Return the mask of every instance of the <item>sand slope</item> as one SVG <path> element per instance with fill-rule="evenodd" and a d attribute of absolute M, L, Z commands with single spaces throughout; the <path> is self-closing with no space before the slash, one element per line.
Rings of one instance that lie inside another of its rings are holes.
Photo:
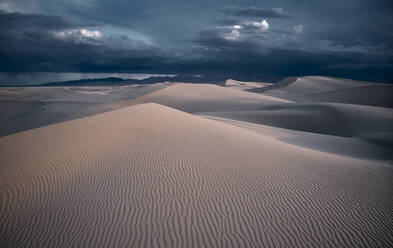
<path fill-rule="evenodd" d="M 308 101 L 331 102 L 348 103 L 355 104 L 377 106 L 384 107 L 393 108 L 393 86 L 387 86 L 383 85 L 381 86 L 364 86 L 353 88 L 348 89 L 331 91 L 320 93 L 305 95 L 303 101 Z M 302 101 L 302 99 L 298 100 Z"/>
<path fill-rule="evenodd" d="M 0 88 L 0 111 L 3 115 L 0 119 L 0 136 L 6 135 L 47 125 L 83 117 L 119 108 L 126 105 L 116 103 L 123 102 L 129 99 L 135 98 L 166 87 L 168 84 L 156 84 L 154 85 L 141 86 L 135 85 L 126 86 L 78 87 L 30 87 Z"/>
<path fill-rule="evenodd" d="M 276 94 L 283 94 L 281 95 L 289 94 L 293 95 L 302 94 L 307 94 L 323 92 L 336 90 L 340 90 L 362 86 L 379 85 L 376 83 L 371 83 L 365 82 L 346 79 L 336 78 L 317 76 L 304 76 L 306 77 L 290 78 L 285 79 L 269 87 L 263 88 L 259 90 L 274 92 Z"/>
<path fill-rule="evenodd" d="M 270 86 L 251 89 L 248 91 L 263 93 L 264 95 L 268 95 L 291 100 L 298 102 L 334 102 L 347 103 L 385 107 L 393 107 L 392 92 L 393 94 L 393 86 L 388 84 L 357 81 L 345 79 L 325 77 L 309 76 L 308 77 L 288 78 L 280 82 Z"/>
<path fill-rule="evenodd" d="M 101 247 L 325 247 L 393 247 L 393 236 L 391 230 L 393 223 L 392 202 L 393 188 L 391 182 L 393 168 L 377 162 L 365 161 L 316 151 L 281 142 L 261 133 L 195 116 L 156 104 L 142 104 L 80 119 L 31 130 L 0 138 L 0 247 L 31 247 L 35 246 L 60 247 L 80 246 Z"/>
<path fill-rule="evenodd" d="M 294 103 L 288 104 L 271 105 L 256 111 L 226 111 L 201 113 L 201 114 L 211 116 L 227 118 L 278 127 L 289 129 L 325 134 L 347 137 L 357 137 L 371 133 L 386 133 L 393 132 L 393 109 L 369 106 L 334 103 L 315 103 L 309 104 Z"/>
<path fill-rule="evenodd" d="M 244 90 L 252 89 L 257 88 L 262 88 L 267 86 L 271 86 L 274 84 L 270 83 L 254 82 L 252 82 L 240 81 L 229 79 L 225 82 L 225 86 L 233 89 Z"/>
<path fill-rule="evenodd" d="M 177 84 L 153 92 L 129 101 L 130 104 L 151 103 L 157 103 L 178 109 L 189 113 L 213 111 L 238 110 L 245 110 L 256 109 L 274 103 L 288 103 L 292 101 L 269 96 L 268 96 L 227 88 L 215 85 L 203 84 L 198 84 L 176 83 Z"/>
<path fill-rule="evenodd" d="M 206 113 L 207 115 L 200 115 L 203 117 L 222 122 L 257 132 L 287 143 L 318 151 L 361 159 L 384 161 L 385 163 L 392 164 L 393 158 L 392 150 L 393 148 L 393 132 L 370 133 L 359 137 L 348 137 L 344 136 L 328 135 L 320 133 L 303 131 L 296 130 L 258 124 L 258 117 L 246 116 L 251 113 L 246 112 L 241 114 L 232 112 L 223 112 L 221 113 Z M 251 117 L 251 121 L 246 121 Z"/>

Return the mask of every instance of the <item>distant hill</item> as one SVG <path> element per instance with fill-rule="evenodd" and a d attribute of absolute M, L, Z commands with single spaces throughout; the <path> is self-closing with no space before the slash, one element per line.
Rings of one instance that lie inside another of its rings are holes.
<path fill-rule="evenodd" d="M 114 77 L 103 78 L 91 79 L 84 79 L 67 81 L 57 82 L 52 82 L 43 84 L 35 85 L 36 86 L 46 86 L 50 87 L 61 86 L 117 86 L 137 84 L 151 84 L 165 82 L 173 82 L 196 83 L 201 83 L 221 85 L 225 85 L 225 79 L 215 78 L 210 77 L 208 78 L 202 76 L 188 75 L 179 75 L 173 77 L 169 76 L 151 77 L 144 79 L 139 80 L 137 79 L 125 79 Z"/>

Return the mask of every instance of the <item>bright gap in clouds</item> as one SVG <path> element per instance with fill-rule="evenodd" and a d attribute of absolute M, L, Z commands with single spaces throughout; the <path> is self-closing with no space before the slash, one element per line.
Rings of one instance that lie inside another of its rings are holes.
<path fill-rule="evenodd" d="M 268 22 L 266 20 L 260 21 L 262 22 L 253 21 L 246 24 L 254 27 L 259 28 L 263 31 L 265 31 L 269 30 L 270 26 Z"/>
<path fill-rule="evenodd" d="M 94 31 L 96 30 L 91 31 L 86 29 L 80 29 L 80 31 L 81 35 L 86 37 L 93 38 L 101 38 L 102 36 L 102 34 L 98 31 Z"/>
<path fill-rule="evenodd" d="M 229 40 L 236 40 L 240 38 L 241 34 L 241 29 L 243 29 L 243 26 L 248 27 L 252 27 L 254 30 L 255 28 L 264 32 L 269 30 L 270 26 L 268 22 L 265 19 L 260 22 L 254 21 L 246 22 L 241 25 L 240 24 L 236 25 L 230 26 L 231 30 L 231 32 L 226 34 L 224 37 L 224 39 Z"/>
<path fill-rule="evenodd" d="M 54 35 L 59 38 L 72 38 L 70 39 L 77 38 L 89 38 L 98 39 L 103 37 L 102 33 L 96 30 L 80 29 L 73 29 L 71 30 L 66 30 L 62 31 L 54 32 Z"/>

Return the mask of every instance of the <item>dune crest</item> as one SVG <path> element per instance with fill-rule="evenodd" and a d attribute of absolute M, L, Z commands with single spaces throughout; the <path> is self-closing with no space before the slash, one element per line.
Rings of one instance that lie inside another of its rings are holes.
<path fill-rule="evenodd" d="M 227 79 L 225 83 L 225 86 L 233 89 L 244 90 L 252 89 L 256 88 L 260 88 L 274 85 L 272 83 L 254 82 L 239 81 L 231 79 Z"/>
<path fill-rule="evenodd" d="M 393 102 L 392 96 L 393 92 L 393 86 L 390 84 L 367 82 L 336 78 L 315 76 L 306 76 L 308 77 L 288 78 L 270 86 L 261 87 L 246 90 L 252 92 L 257 92 L 276 97 L 291 100 L 297 102 L 334 102 L 376 106 L 393 108 Z"/>
<path fill-rule="evenodd" d="M 256 109 L 273 103 L 289 103 L 291 101 L 270 96 L 267 96 L 223 87 L 215 85 L 205 84 L 176 83 L 176 84 L 170 86 L 131 100 L 128 102 L 133 104 L 148 103 L 152 102 L 164 105 L 191 113 L 213 111 L 236 110 Z"/>

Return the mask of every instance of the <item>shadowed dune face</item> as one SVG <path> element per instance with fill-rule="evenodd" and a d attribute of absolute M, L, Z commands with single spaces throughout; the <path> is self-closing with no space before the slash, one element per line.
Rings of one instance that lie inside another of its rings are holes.
<path fill-rule="evenodd" d="M 316 103 L 312 104 L 292 104 L 272 105 L 257 111 L 248 111 L 214 112 L 200 113 L 206 115 L 227 118 L 283 128 L 309 132 L 348 137 L 358 137 L 370 133 L 393 133 L 393 110 L 388 108 L 384 108 L 356 105 L 324 103 Z"/>
<path fill-rule="evenodd" d="M 4 228 L 0 229 L 0 243 L 2 247 L 13 246 L 47 246 L 136 247 L 145 246 L 192 247 L 274 247 L 278 245 L 303 248 L 305 244 L 314 247 L 389 247 L 393 244 L 390 229 L 393 223 L 393 217 L 390 210 L 392 190 L 391 184 L 392 170 L 378 163 L 318 152 L 280 142 L 266 135 L 214 121 L 208 120 L 155 104 L 143 104 L 80 119 L 44 127 L 0 138 L 1 161 L 0 174 L 0 221 Z M 371 184 L 367 183 L 371 178 L 379 178 Z"/>
<path fill-rule="evenodd" d="M 314 77 L 289 78 L 270 86 L 251 89 L 248 91 L 255 92 L 259 92 L 264 94 L 291 100 L 297 102 L 334 102 L 367 105 L 393 108 L 393 98 L 391 97 L 393 93 L 393 86 L 389 84 L 375 83 L 356 81 L 344 79 L 324 77 Z"/>
<path fill-rule="evenodd" d="M 303 101 L 313 101 L 328 102 L 349 103 L 353 104 L 366 105 L 377 106 L 382 107 L 393 108 L 393 86 L 365 86 L 363 87 L 352 88 L 348 89 L 331 91 L 322 93 L 310 94 L 304 97 Z"/>
<path fill-rule="evenodd" d="M 295 81 L 293 83 L 289 84 L 284 88 L 277 88 L 277 90 L 281 90 L 290 94 L 294 94 L 311 93 L 316 93 L 329 91 L 336 90 L 341 90 L 351 88 L 359 87 L 360 84 L 365 86 L 371 83 L 362 82 L 344 79 L 339 79 L 327 77 L 310 76 L 308 77 L 303 77 L 299 78 Z"/>
<path fill-rule="evenodd" d="M 377 83 L 372 83 L 343 79 L 326 77 L 314 76 L 306 76 L 308 77 L 290 78 L 285 79 L 278 83 L 274 84 L 269 87 L 263 88 L 260 89 L 260 92 L 268 92 L 272 94 L 281 95 L 283 96 L 288 95 L 293 96 L 307 94 L 311 94 L 331 91 L 348 89 L 353 88 L 364 86 L 377 85 L 382 85 Z"/>
<path fill-rule="evenodd" d="M 223 112 L 219 114 L 225 116 L 225 118 L 214 116 L 217 113 L 205 113 L 208 115 L 200 115 L 203 117 L 215 120 L 263 134 L 283 142 L 310 149 L 323 152 L 361 159 L 384 161 L 388 163 L 393 160 L 393 154 L 391 153 L 393 146 L 393 133 L 391 132 L 370 133 L 359 137 L 347 137 L 328 135 L 312 132 L 307 132 L 264 125 L 263 125 L 249 121 L 241 120 L 244 116 L 232 112 L 228 113 Z"/>

